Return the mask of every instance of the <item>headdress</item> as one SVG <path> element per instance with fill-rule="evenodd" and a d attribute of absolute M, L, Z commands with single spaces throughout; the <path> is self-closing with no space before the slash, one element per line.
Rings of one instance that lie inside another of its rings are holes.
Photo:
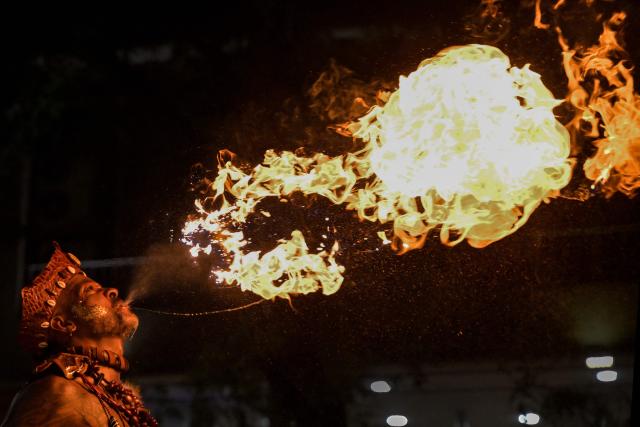
<path fill-rule="evenodd" d="M 78 274 L 86 275 L 80 268 L 80 261 L 73 254 L 63 252 L 58 243 L 53 241 L 54 251 L 50 259 L 40 274 L 34 279 L 32 284 L 25 287 L 21 290 L 22 302 L 22 315 L 19 333 L 19 341 L 22 347 L 31 354 L 40 355 L 49 347 L 49 337 L 50 325 L 59 297 L 65 290 L 69 281 Z"/>

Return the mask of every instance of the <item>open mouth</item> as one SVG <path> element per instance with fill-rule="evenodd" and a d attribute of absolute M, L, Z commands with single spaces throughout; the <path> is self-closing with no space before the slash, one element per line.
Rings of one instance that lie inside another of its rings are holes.
<path fill-rule="evenodd" d="M 114 304 L 114 308 L 119 311 L 127 310 L 128 312 L 130 306 L 123 301 L 118 301 L 118 302 Z"/>

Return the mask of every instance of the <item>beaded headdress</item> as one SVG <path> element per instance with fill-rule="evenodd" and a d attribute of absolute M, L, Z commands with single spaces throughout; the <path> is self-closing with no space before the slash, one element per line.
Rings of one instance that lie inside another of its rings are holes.
<path fill-rule="evenodd" d="M 58 300 L 67 287 L 67 283 L 75 276 L 79 274 L 86 275 L 80 268 L 80 261 L 73 254 L 63 252 L 58 243 L 53 241 L 54 251 L 50 259 L 44 268 L 33 281 L 31 285 L 24 287 L 21 292 L 22 300 L 22 315 L 19 332 L 19 341 L 22 347 L 31 354 L 38 355 L 43 353 L 49 345 L 49 339 L 50 323 L 55 311 Z"/>

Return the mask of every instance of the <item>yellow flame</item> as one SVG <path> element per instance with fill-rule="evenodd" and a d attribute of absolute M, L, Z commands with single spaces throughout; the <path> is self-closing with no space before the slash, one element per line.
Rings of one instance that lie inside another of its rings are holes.
<path fill-rule="evenodd" d="M 206 230 L 228 254 L 229 268 L 215 273 L 219 279 L 268 298 L 321 290 L 326 294 L 334 293 L 341 285 L 343 268 L 335 262 L 337 243 L 332 250 L 311 254 L 301 233 L 293 230 L 292 240 L 283 240 L 271 251 L 263 255 L 258 252 L 242 252 L 247 240 L 241 231 L 228 231 L 231 226 L 240 228 L 265 197 L 286 197 L 294 192 L 319 195 L 358 213 L 359 217 L 368 221 L 393 224 L 393 237 L 378 233 L 382 240 L 401 253 L 421 246 L 431 230 L 438 229 L 442 243 L 453 245 L 466 239 L 472 246 L 482 247 L 512 233 L 524 224 L 540 202 L 556 195 L 569 181 L 571 173 L 569 134 L 555 118 L 552 110 L 559 102 L 543 84 L 538 74 L 525 67 L 511 67 L 509 60 L 498 48 L 482 45 L 468 45 L 446 49 L 433 58 L 423 61 L 415 72 L 400 78 L 399 87 L 384 106 L 375 107 L 348 128 L 364 145 L 361 150 L 335 157 L 318 154 L 307 157 L 288 152 L 267 151 L 262 164 L 246 174 L 229 161 L 221 163 L 218 175 L 211 186 L 211 198 L 219 202 L 219 208 L 210 213 L 198 204 L 199 216 L 185 225 L 183 242 L 192 245 L 193 255 L 205 249 L 195 244 L 193 236 L 198 230 Z"/>
<path fill-rule="evenodd" d="M 614 14 L 603 26 L 603 30 L 596 45 L 586 48 L 570 49 L 568 43 L 558 30 L 560 43 L 563 48 L 563 62 L 568 81 L 569 92 L 566 99 L 577 109 L 577 114 L 568 125 L 574 134 L 580 132 L 593 139 L 596 150 L 595 154 L 584 163 L 585 175 L 596 184 L 602 185 L 607 196 L 619 191 L 632 197 L 640 186 L 640 96 L 635 92 L 630 63 L 624 60 L 626 53 L 619 40 L 620 33 L 617 29 L 621 27 L 626 17 L 624 12 Z"/>
<path fill-rule="evenodd" d="M 376 107 L 356 124 L 354 135 L 369 142 L 371 170 L 379 178 L 375 185 L 361 192 L 358 209 L 361 217 L 382 222 L 393 221 L 395 235 L 412 248 L 420 246 L 425 235 L 435 226 L 439 226 L 442 243 L 454 244 L 466 238 L 471 245 L 481 247 L 508 235 L 520 227 L 543 199 L 554 195 L 569 182 L 571 171 L 568 134 L 554 116 L 552 110 L 559 103 L 543 85 L 538 74 L 527 68 L 510 67 L 509 59 L 497 48 L 479 45 L 470 45 L 446 50 L 422 63 L 417 71 L 400 80 L 399 88 L 384 107 Z M 458 235 L 452 241 L 451 230 Z"/>

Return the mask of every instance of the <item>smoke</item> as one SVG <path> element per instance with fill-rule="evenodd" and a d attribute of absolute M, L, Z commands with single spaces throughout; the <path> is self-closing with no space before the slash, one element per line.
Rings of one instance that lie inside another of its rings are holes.
<path fill-rule="evenodd" d="M 307 92 L 307 96 L 310 102 L 309 107 L 315 115 L 326 123 L 336 124 L 355 120 L 365 114 L 372 105 L 380 104 L 381 97 L 393 87 L 389 84 L 377 79 L 368 82 L 360 78 L 350 69 L 331 59 L 327 68 L 320 73 L 318 77 Z"/>
<path fill-rule="evenodd" d="M 142 300 L 173 299 L 196 294 L 209 282 L 208 273 L 214 260 L 213 256 L 203 260 L 194 260 L 189 254 L 188 250 L 183 245 L 172 243 L 170 244 L 157 244 L 150 247 L 145 254 L 143 263 L 137 268 L 134 274 L 127 303 L 131 305 Z"/>

